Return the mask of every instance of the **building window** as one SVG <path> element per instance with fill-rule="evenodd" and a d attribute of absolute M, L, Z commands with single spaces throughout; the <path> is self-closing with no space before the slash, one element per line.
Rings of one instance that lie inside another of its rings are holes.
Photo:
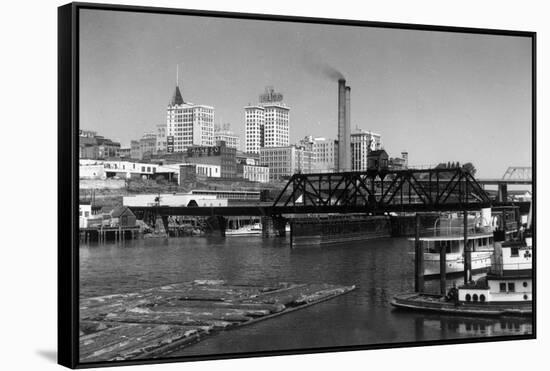
<path fill-rule="evenodd" d="M 508 292 L 515 292 L 515 283 L 511 282 L 509 283 L 508 284 Z"/>
<path fill-rule="evenodd" d="M 471 301 L 471 295 L 470 294 L 466 294 L 465 298 L 467 302 Z"/>
<path fill-rule="evenodd" d="M 506 292 L 506 283 L 500 283 L 500 292 Z"/>
<path fill-rule="evenodd" d="M 528 283 L 527 282 L 523 282 L 523 287 L 527 287 L 528 285 Z"/>
<path fill-rule="evenodd" d="M 511 256 L 514 257 L 518 257 L 519 255 L 519 248 L 515 247 L 512 247 L 511 250 Z"/>

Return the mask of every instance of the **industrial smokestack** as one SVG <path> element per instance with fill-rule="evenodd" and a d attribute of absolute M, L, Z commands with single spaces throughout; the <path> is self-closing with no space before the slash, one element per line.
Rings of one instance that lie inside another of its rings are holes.
<path fill-rule="evenodd" d="M 345 141 L 345 157 L 344 161 L 345 171 L 351 171 L 352 167 L 351 154 L 351 115 L 350 104 L 351 104 L 350 100 L 351 88 L 348 86 L 346 86 L 345 91 L 345 97 L 346 101 L 345 110 L 346 110 L 345 115 L 345 129 L 344 133 Z"/>
<path fill-rule="evenodd" d="M 338 171 L 345 171 L 346 167 L 345 165 L 346 163 L 345 161 L 347 149 L 346 143 L 346 91 L 346 83 L 345 79 L 342 78 L 338 80 Z"/>

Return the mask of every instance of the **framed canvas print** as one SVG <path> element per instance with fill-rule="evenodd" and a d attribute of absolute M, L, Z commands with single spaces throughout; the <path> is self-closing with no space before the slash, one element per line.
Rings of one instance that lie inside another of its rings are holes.
<path fill-rule="evenodd" d="M 73 368 L 506 340 L 531 339 L 536 337 L 535 110 L 535 32 L 483 29 L 96 4 L 72 3 L 58 9 L 59 221 L 59 364 Z"/>

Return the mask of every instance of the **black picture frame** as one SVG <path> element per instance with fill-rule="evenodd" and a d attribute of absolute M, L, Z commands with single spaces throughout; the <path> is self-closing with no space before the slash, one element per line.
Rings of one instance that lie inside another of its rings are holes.
<path fill-rule="evenodd" d="M 78 358 L 79 318 L 79 255 L 78 214 L 79 194 L 78 183 L 79 163 L 78 158 L 79 103 L 79 11 L 86 9 L 112 11 L 217 17 L 237 20 L 257 20 L 384 28 L 410 30 L 437 31 L 489 35 L 515 36 L 530 38 L 532 47 L 532 168 L 532 221 L 533 239 L 536 247 L 536 168 L 536 54 L 537 32 L 456 27 L 334 19 L 213 11 L 89 3 L 71 3 L 58 8 L 58 363 L 69 368 L 82 368 L 224 359 L 281 355 L 408 347 L 450 344 L 536 339 L 537 329 L 537 316 L 536 279 L 533 283 L 533 330 L 531 335 L 497 336 L 481 338 L 473 338 L 379 344 L 371 344 L 313 349 L 294 349 L 290 351 L 269 351 L 229 354 L 137 360 L 81 363 Z M 536 278 L 536 250 L 533 249 L 533 274 Z"/>

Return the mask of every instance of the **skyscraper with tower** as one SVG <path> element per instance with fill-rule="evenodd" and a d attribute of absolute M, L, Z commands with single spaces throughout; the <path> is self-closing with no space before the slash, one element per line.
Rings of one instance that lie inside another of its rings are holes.
<path fill-rule="evenodd" d="M 195 145 L 200 146 L 214 146 L 214 107 L 205 105 L 199 105 L 184 101 L 179 86 L 178 75 L 175 90 L 167 108 L 166 125 L 166 152 L 182 152 Z"/>
<path fill-rule="evenodd" d="M 244 107 L 245 115 L 245 152 L 252 153 L 259 153 L 261 147 L 281 147 L 289 145 L 289 114 L 290 108 L 283 103 L 283 94 L 275 92 L 274 87 L 266 87 L 265 92 L 259 96 L 259 103 L 255 105 L 249 105 Z"/>

